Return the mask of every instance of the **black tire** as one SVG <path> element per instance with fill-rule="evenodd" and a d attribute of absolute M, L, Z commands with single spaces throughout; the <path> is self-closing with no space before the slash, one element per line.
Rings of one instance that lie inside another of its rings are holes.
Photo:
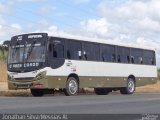
<path fill-rule="evenodd" d="M 72 96 L 77 95 L 79 89 L 79 85 L 76 78 L 72 77 L 69 77 L 66 83 L 66 88 L 64 90 L 65 95 L 68 96 Z"/>
<path fill-rule="evenodd" d="M 133 78 L 128 78 L 127 87 L 121 88 L 120 91 L 121 94 L 127 94 L 125 95 L 133 94 L 135 90 L 135 80 L 134 82 Z"/>
<path fill-rule="evenodd" d="M 54 94 L 55 93 L 55 89 L 43 89 L 43 93 L 46 94 Z"/>
<path fill-rule="evenodd" d="M 112 89 L 106 88 L 94 88 L 95 93 L 98 95 L 106 95 L 110 93 L 111 91 L 112 93 Z"/>
<path fill-rule="evenodd" d="M 44 95 L 44 94 L 43 90 L 39 89 L 29 89 L 31 90 L 31 94 L 36 97 L 40 97 Z"/>

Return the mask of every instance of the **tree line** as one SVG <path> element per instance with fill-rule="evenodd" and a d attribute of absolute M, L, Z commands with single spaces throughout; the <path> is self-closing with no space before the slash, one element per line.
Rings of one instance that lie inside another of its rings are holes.
<path fill-rule="evenodd" d="M 0 61 L 5 62 L 7 62 L 8 51 L 8 47 L 3 45 L 0 45 Z"/>

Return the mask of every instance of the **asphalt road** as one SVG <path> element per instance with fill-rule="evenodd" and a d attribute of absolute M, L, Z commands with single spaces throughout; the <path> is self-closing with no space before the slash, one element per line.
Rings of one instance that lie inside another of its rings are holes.
<path fill-rule="evenodd" d="M 146 93 L 144 94 L 139 94 L 127 95 L 115 94 L 99 96 L 97 95 L 89 95 L 67 96 L 55 96 L 33 97 L 30 96 L 26 97 L 0 97 L 0 114 L 7 114 L 11 113 L 18 114 L 22 113 L 33 114 L 65 114 L 90 114 L 90 116 L 80 115 L 78 115 L 78 117 L 73 115 L 71 118 L 75 120 L 75 118 L 79 118 L 77 120 L 87 119 L 90 120 L 98 120 L 96 119 L 102 120 L 106 120 L 107 115 L 101 115 L 104 114 L 111 114 L 108 119 L 110 120 L 142 120 L 142 116 L 147 114 L 159 114 L 158 119 L 153 119 L 155 120 L 159 120 L 160 118 L 160 93 L 150 94 L 152 93 Z M 131 114 L 131 116 L 127 115 L 123 115 L 122 117 L 117 116 L 116 114 Z M 141 115 L 137 116 L 137 119 L 135 115 L 134 115 L 133 119 L 131 119 L 133 114 L 139 114 Z M 1 118 L 2 120 L 2 116 L 0 116 Z"/>
<path fill-rule="evenodd" d="M 156 114 L 160 113 L 160 94 L 155 93 L 155 94 L 147 93 L 145 94 L 121 95 L 119 94 L 117 95 L 106 95 L 102 96 L 94 95 L 88 95 L 68 96 L 54 96 L 34 97 L 0 97 L 0 113 L 53 113 L 78 114 L 111 114 L 138 114 L 149 113 Z"/>

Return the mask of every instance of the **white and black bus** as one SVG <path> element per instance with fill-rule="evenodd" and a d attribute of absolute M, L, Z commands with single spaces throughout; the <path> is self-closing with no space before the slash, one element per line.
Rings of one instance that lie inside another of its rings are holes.
<path fill-rule="evenodd" d="M 42 96 L 46 93 L 53 91 L 58 88 L 64 91 L 65 95 L 77 95 L 79 88 L 94 88 L 96 94 L 101 95 L 105 95 L 114 90 L 119 90 L 123 94 L 131 94 L 135 92 L 135 87 L 144 85 L 153 84 L 157 82 L 157 69 L 156 64 L 155 49 L 149 49 L 136 47 L 132 47 L 125 45 L 112 44 L 108 44 L 105 40 L 87 39 L 56 37 L 48 36 L 48 33 L 33 33 L 27 34 L 19 35 L 12 37 L 9 45 L 8 68 L 8 86 L 10 90 L 19 89 L 30 89 L 33 96 Z"/>

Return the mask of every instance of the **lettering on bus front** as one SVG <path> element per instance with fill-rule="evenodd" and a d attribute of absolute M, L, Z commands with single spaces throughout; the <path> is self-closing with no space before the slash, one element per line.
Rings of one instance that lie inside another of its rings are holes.
<path fill-rule="evenodd" d="M 10 70 L 12 68 L 22 68 L 33 67 L 37 67 L 41 64 L 39 63 L 26 63 L 22 64 L 10 64 L 9 66 Z"/>
<path fill-rule="evenodd" d="M 44 36 L 40 35 L 28 35 L 28 39 L 38 38 L 42 38 Z"/>

